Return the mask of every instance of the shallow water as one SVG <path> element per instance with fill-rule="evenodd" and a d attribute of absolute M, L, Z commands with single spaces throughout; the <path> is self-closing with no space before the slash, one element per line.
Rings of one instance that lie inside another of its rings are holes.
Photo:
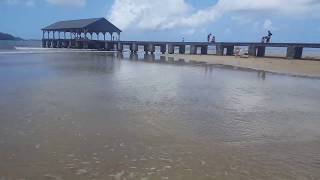
<path fill-rule="evenodd" d="M 148 55 L 144 61 L 143 55 L 130 60 L 128 55 L 120 56 L 101 53 L 49 53 L 44 54 L 0 54 L 0 180 L 23 180 L 75 180 L 136 179 L 140 180 L 189 179 L 291 179 L 320 179 L 320 94 L 320 80 L 268 74 L 261 72 L 236 70 L 222 67 L 186 64 L 183 60 L 174 63 L 171 59 L 152 60 Z"/>

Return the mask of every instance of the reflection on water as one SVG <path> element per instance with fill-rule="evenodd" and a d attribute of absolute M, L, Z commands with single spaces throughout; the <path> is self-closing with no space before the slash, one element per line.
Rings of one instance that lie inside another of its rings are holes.
<path fill-rule="evenodd" d="M 0 180 L 27 180 L 62 180 L 149 179 L 266 179 L 320 179 L 320 130 L 320 95 L 319 80 L 275 75 L 254 71 L 238 70 L 232 67 L 224 67 L 200 64 L 179 59 L 166 58 L 160 55 L 126 54 L 64 53 L 60 54 L 20 54 L 0 55 Z"/>
<path fill-rule="evenodd" d="M 258 71 L 258 77 L 262 79 L 263 80 L 267 79 L 266 78 L 266 72 L 264 71 Z"/>
<path fill-rule="evenodd" d="M 205 64 L 205 62 L 194 61 L 190 61 L 186 62 L 186 60 L 181 58 L 177 59 L 176 59 L 173 57 L 167 57 L 164 55 L 158 53 L 154 54 L 136 53 L 117 53 L 116 56 L 117 57 L 120 59 L 138 61 L 150 62 L 154 63 L 173 64 L 188 65 L 192 64 L 194 65 Z"/>

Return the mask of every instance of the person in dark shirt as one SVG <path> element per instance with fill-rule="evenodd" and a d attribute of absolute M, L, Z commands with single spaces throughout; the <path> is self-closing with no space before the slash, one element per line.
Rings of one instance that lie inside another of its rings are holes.
<path fill-rule="evenodd" d="M 266 43 L 270 43 L 272 35 L 273 35 L 269 29 L 268 34 L 268 36 L 266 38 Z"/>

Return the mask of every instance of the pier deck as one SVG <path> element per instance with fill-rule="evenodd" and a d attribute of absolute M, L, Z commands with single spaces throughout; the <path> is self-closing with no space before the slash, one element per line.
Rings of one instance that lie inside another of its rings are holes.
<path fill-rule="evenodd" d="M 156 47 L 160 47 L 160 52 L 164 53 L 173 54 L 176 47 L 179 49 L 179 54 L 186 54 L 186 47 L 189 46 L 190 50 L 190 54 L 197 54 L 198 47 L 200 50 L 200 54 L 208 54 L 208 47 L 210 46 L 216 48 L 216 55 L 223 55 L 230 56 L 234 55 L 235 47 L 248 47 L 248 56 L 264 57 L 266 53 L 266 48 L 271 47 L 278 47 L 287 48 L 286 58 L 291 59 L 302 59 L 303 49 L 306 48 L 320 48 L 320 44 L 312 43 L 265 43 L 243 42 L 218 42 L 214 43 L 202 42 L 187 42 L 147 41 L 111 41 L 99 40 L 77 39 L 43 39 L 42 47 L 53 48 L 69 48 L 88 49 L 111 50 L 124 51 L 124 46 L 128 46 L 132 53 L 137 53 L 139 46 L 143 46 L 144 51 L 147 53 L 155 53 Z"/>

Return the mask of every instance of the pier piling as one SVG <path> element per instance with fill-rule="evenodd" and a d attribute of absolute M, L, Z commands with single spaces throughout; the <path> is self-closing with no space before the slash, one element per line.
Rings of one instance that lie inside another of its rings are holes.
<path fill-rule="evenodd" d="M 155 45 L 153 44 L 149 44 L 148 46 L 148 50 L 152 55 L 155 51 Z"/>
<path fill-rule="evenodd" d="M 168 54 L 174 54 L 174 45 L 172 44 L 168 44 Z"/>
<path fill-rule="evenodd" d="M 208 46 L 204 45 L 206 46 L 201 46 L 201 54 L 204 55 L 208 54 Z"/>
<path fill-rule="evenodd" d="M 179 54 L 185 54 L 185 45 L 180 45 L 179 48 Z"/>
<path fill-rule="evenodd" d="M 234 46 L 226 46 L 227 52 L 226 50 L 226 55 L 229 56 L 233 56 L 234 54 Z"/>
<path fill-rule="evenodd" d="M 257 57 L 264 57 L 265 55 L 266 47 L 264 46 L 258 46 L 257 49 Z"/>
<path fill-rule="evenodd" d="M 162 44 L 161 46 L 160 44 L 160 52 L 163 54 L 165 54 L 166 50 L 166 44 Z"/>
<path fill-rule="evenodd" d="M 301 59 L 303 52 L 303 47 L 289 46 L 287 49 L 287 53 L 286 57 L 289 59 Z"/>
<path fill-rule="evenodd" d="M 224 47 L 221 45 L 216 45 L 216 55 L 221 56 L 225 55 L 224 54 Z"/>
<path fill-rule="evenodd" d="M 255 45 L 249 45 L 248 50 L 248 55 L 251 56 L 255 57 L 257 54 L 257 49 Z"/>
<path fill-rule="evenodd" d="M 135 43 L 134 43 L 130 45 L 130 49 L 132 53 L 137 53 L 138 49 L 138 45 Z"/>
<path fill-rule="evenodd" d="M 193 55 L 197 54 L 197 47 L 194 45 L 190 45 L 190 54 Z"/>

